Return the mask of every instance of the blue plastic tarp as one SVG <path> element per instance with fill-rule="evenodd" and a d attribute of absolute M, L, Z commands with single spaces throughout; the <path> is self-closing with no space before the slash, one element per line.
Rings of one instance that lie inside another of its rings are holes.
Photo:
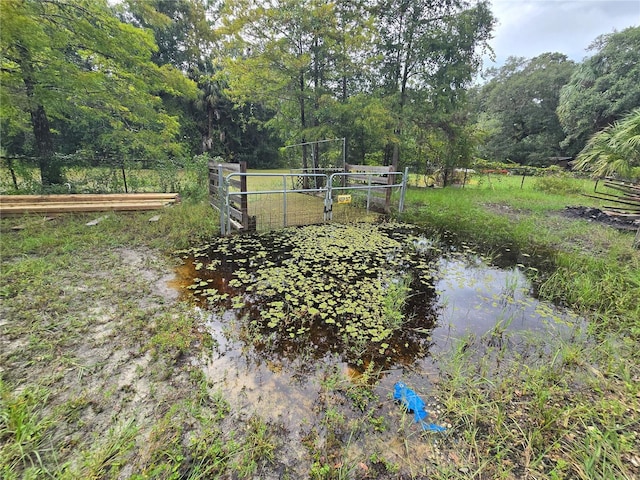
<path fill-rule="evenodd" d="M 423 430 L 428 431 L 439 432 L 446 431 L 445 427 L 432 423 L 428 423 L 424 421 L 429 415 L 425 408 L 425 402 L 418 396 L 416 392 L 411 389 L 401 382 L 395 383 L 393 397 L 403 405 L 406 410 L 414 414 L 414 422 L 420 424 Z"/>

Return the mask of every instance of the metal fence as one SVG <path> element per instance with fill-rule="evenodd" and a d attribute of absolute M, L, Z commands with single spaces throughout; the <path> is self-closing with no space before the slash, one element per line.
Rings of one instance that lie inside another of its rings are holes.
<path fill-rule="evenodd" d="M 224 170 L 220 168 L 214 173 L 219 177 L 212 183 L 216 190 L 215 201 L 211 202 L 220 212 L 221 231 L 224 236 L 235 230 L 267 230 L 289 226 L 338 221 L 347 222 L 357 220 L 373 211 L 388 213 L 397 208 L 399 212 L 403 211 L 408 172 L 374 171 L 360 172 L 310 173 L 299 172 L 291 173 L 252 173 Z"/>

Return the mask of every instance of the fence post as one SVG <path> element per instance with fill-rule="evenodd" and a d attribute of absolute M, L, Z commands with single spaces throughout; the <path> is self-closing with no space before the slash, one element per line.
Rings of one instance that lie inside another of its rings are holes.
<path fill-rule="evenodd" d="M 400 196 L 399 205 L 398 209 L 399 213 L 402 213 L 404 208 L 404 204 L 405 196 L 407 185 L 409 169 L 408 167 L 405 167 L 405 170 L 403 176 Z"/>
<path fill-rule="evenodd" d="M 368 214 L 369 212 L 370 206 L 371 186 L 371 180 L 372 176 L 370 173 L 367 175 L 368 183 L 367 195 L 366 210 Z"/>
<path fill-rule="evenodd" d="M 391 185 L 395 184 L 395 174 L 392 174 L 393 170 L 393 166 L 389 166 L 389 172 L 387 175 L 388 179 L 387 183 L 388 187 L 386 188 L 385 197 L 385 214 L 389 214 L 391 210 L 391 203 L 392 189 Z"/>
<path fill-rule="evenodd" d="M 245 162 L 240 162 L 240 172 L 241 174 L 240 179 L 241 187 L 240 185 L 241 197 L 241 209 L 243 230 L 248 232 L 249 225 L 248 202 L 248 198 L 246 194 L 247 190 L 247 177 L 246 177 L 247 163 Z"/>
<path fill-rule="evenodd" d="M 283 221 L 284 227 L 287 227 L 287 192 L 286 179 L 286 175 L 283 175 Z"/>
<path fill-rule="evenodd" d="M 218 171 L 217 174 L 218 176 L 216 188 L 216 193 L 218 196 L 219 207 L 220 221 L 220 225 L 221 235 L 226 235 L 225 203 L 226 193 L 226 189 L 224 183 L 224 177 L 222 164 L 217 166 Z"/>
<path fill-rule="evenodd" d="M 327 188 L 325 193 L 323 218 L 325 222 L 332 220 L 332 191 L 334 176 L 335 174 L 330 174 L 327 179 Z M 342 178 L 346 177 L 344 174 Z"/>

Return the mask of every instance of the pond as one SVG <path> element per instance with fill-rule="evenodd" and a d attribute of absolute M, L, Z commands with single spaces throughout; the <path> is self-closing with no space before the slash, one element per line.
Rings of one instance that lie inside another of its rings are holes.
<path fill-rule="evenodd" d="M 455 348 L 458 342 L 473 339 L 480 347 L 478 355 L 490 354 L 493 349 L 524 351 L 531 335 L 565 335 L 580 320 L 573 314 L 534 298 L 533 282 L 539 272 L 526 253 L 501 252 L 489 258 L 476 253 L 470 246 L 443 235 L 431 235 L 411 225 L 392 223 L 364 223 L 347 225 L 331 224 L 291 228 L 275 232 L 213 239 L 207 246 L 180 252 L 184 262 L 177 272 L 183 286 L 183 296 L 192 299 L 204 316 L 216 346 L 202 366 L 210 383 L 250 411 L 285 428 L 292 448 L 298 448 L 307 428 L 320 425 L 324 408 L 318 404 L 333 378 L 349 394 L 349 383 L 371 382 L 377 398 L 385 400 L 375 407 L 382 417 L 397 409 L 389 395 L 399 379 L 426 393 L 438 379 L 438 355 Z M 352 398 L 353 415 L 357 415 L 366 399 Z"/>

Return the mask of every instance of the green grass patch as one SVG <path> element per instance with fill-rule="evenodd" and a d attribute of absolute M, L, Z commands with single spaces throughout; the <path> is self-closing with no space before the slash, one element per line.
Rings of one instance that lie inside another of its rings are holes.
<path fill-rule="evenodd" d="M 562 218 L 562 210 L 569 205 L 594 205 L 593 200 L 577 194 L 553 194 L 537 189 L 535 182 L 531 182 L 521 189 L 515 178 L 504 177 L 498 187 L 480 186 L 462 189 L 411 189 L 407 196 L 408 209 L 402 218 L 435 230 L 455 232 L 461 239 L 479 245 L 488 251 L 508 248 L 530 255 L 538 254 L 547 258 L 552 267 L 548 271 L 548 276 L 539 277 L 540 293 L 544 298 L 564 303 L 582 313 L 593 315 L 595 328 L 628 332 L 637 337 L 640 321 L 639 308 L 640 288 L 637 275 L 640 270 L 640 252 L 633 248 L 633 232 L 617 232 L 612 228 L 580 220 Z M 563 181 L 571 182 L 583 192 L 590 181 L 563 178 Z"/>

